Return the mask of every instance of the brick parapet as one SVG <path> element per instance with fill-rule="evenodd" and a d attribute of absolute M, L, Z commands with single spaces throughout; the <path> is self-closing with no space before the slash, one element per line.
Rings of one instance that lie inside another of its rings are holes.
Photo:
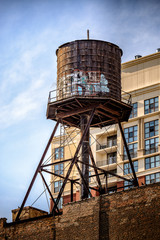
<path fill-rule="evenodd" d="M 37 240 L 45 239 L 50 240 L 50 239 L 59 240 L 83 240 L 100 240 L 144 240 L 159 240 L 160 232 L 160 183 L 156 183 L 148 186 L 143 186 L 139 188 L 136 188 L 111 194 L 107 194 L 97 197 L 76 202 L 65 204 L 63 210 L 63 215 L 55 217 L 49 216 L 32 220 L 24 220 L 18 223 L 13 223 L 7 224 L 5 219 L 0 219 L 0 239 L 29 240 L 27 239 Z"/>

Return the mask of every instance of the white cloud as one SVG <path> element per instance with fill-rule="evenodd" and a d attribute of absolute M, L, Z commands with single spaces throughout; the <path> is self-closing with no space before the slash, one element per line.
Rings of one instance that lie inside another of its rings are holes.
<path fill-rule="evenodd" d="M 30 85 L 27 89 L 23 91 L 18 93 L 12 100 L 11 102 L 3 106 L 1 106 L 0 117 L 0 126 L 4 128 L 10 126 L 10 125 L 18 123 L 23 120 L 32 118 L 36 116 L 37 112 L 39 112 L 42 107 L 43 104 L 46 103 L 48 92 L 48 86 L 46 86 L 46 78 L 48 78 L 48 73 L 41 73 L 39 79 L 34 82 L 33 80 Z"/>

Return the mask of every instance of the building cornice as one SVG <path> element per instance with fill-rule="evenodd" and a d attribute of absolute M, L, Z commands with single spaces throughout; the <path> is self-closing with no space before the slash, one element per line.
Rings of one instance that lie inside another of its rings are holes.
<path fill-rule="evenodd" d="M 137 90 L 135 90 L 127 91 L 127 93 L 131 94 L 132 97 L 134 97 L 144 94 L 159 90 L 160 90 L 160 83 L 157 83 L 153 85 L 152 83 L 152 85 L 140 88 Z M 125 93 L 123 93 L 121 94 L 125 96 Z"/>
<path fill-rule="evenodd" d="M 123 62 L 121 66 L 122 68 L 122 72 L 123 70 L 124 69 L 125 69 L 139 64 L 144 63 L 148 61 L 154 60 L 158 58 L 160 58 L 160 52 L 156 52 L 158 53 L 151 54 L 143 57 L 141 57 L 137 59 L 132 60 L 124 63 Z"/>

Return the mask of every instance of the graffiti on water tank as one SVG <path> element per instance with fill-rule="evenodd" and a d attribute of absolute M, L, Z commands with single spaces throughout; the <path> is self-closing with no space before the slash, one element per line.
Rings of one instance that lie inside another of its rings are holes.
<path fill-rule="evenodd" d="M 71 73 L 63 77 L 58 81 L 59 85 L 58 87 L 60 92 L 59 93 L 60 96 L 62 97 L 66 95 L 66 96 L 75 95 L 80 95 L 84 96 L 88 95 L 92 96 L 93 95 L 98 95 L 100 96 L 107 95 L 107 93 L 109 93 L 108 81 L 103 73 L 101 73 L 98 71 L 86 71 L 78 70 L 79 69 L 75 70 Z"/>

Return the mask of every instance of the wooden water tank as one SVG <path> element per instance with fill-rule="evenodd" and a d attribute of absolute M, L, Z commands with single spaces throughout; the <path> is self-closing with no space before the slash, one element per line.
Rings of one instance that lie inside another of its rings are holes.
<path fill-rule="evenodd" d="M 94 97 L 100 96 L 113 98 L 121 101 L 121 62 L 122 50 L 116 45 L 108 42 L 97 40 L 77 40 L 75 41 L 69 42 L 62 45 L 58 48 L 56 52 L 57 56 L 57 100 L 63 99 L 74 96 L 79 96 Z"/>

